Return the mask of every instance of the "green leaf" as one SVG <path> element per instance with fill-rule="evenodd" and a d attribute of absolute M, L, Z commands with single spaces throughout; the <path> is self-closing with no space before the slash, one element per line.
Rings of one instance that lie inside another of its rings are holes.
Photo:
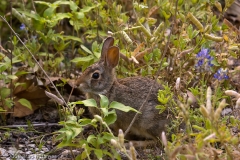
<path fill-rule="evenodd" d="M 71 143 L 73 132 L 69 130 L 68 130 L 65 132 L 66 138 L 67 143 Z"/>
<path fill-rule="evenodd" d="M 71 128 L 73 132 L 72 138 L 74 138 L 80 134 L 82 132 L 83 128 Z"/>
<path fill-rule="evenodd" d="M 100 108 L 102 111 L 104 115 L 104 117 L 108 115 L 109 113 L 108 114 L 108 109 L 106 108 Z"/>
<path fill-rule="evenodd" d="M 85 15 L 84 14 L 83 12 L 76 12 L 75 15 L 76 18 L 79 19 L 83 19 Z"/>
<path fill-rule="evenodd" d="M 83 106 L 92 107 L 97 107 L 97 104 L 95 100 L 93 99 L 86 99 L 88 100 L 84 100 L 81 102 L 85 105 Z"/>
<path fill-rule="evenodd" d="M 36 3 L 45 5 L 49 7 L 53 4 L 47 2 L 41 1 L 33 1 Z"/>
<path fill-rule="evenodd" d="M 74 36 L 63 35 L 63 39 L 66 40 L 71 40 L 81 42 L 83 41 L 79 38 Z"/>
<path fill-rule="evenodd" d="M 206 129 L 202 127 L 195 125 L 192 126 L 192 127 L 200 131 L 206 131 Z"/>
<path fill-rule="evenodd" d="M 115 137 L 110 133 L 108 132 L 102 132 L 103 136 L 102 137 L 105 141 L 109 141 Z"/>
<path fill-rule="evenodd" d="M 115 110 L 113 110 L 109 113 L 107 113 L 109 114 L 104 117 L 104 121 L 109 125 L 114 123 L 117 119 L 117 114 L 116 116 Z"/>
<path fill-rule="evenodd" d="M 96 7 L 97 7 L 101 4 L 96 4 L 98 5 L 90 6 L 86 6 L 84 7 L 79 11 L 84 12 L 88 12 L 95 8 Z"/>
<path fill-rule="evenodd" d="M 55 21 L 63 20 L 65 18 L 71 18 L 72 14 L 70 13 L 59 13 L 55 14 L 53 18 L 54 18 Z"/>
<path fill-rule="evenodd" d="M 26 99 L 22 98 L 18 100 L 19 103 L 24 106 L 32 110 L 32 106 L 31 103 Z"/>
<path fill-rule="evenodd" d="M 77 121 L 77 117 L 73 115 L 69 115 L 68 117 L 67 115 L 67 121 L 71 121 L 76 122 Z"/>
<path fill-rule="evenodd" d="M 52 8 L 48 8 L 44 11 L 43 15 L 45 18 L 49 18 L 53 16 L 54 16 L 56 8 L 57 7 L 50 7 Z"/>
<path fill-rule="evenodd" d="M 14 74 L 17 76 L 18 76 L 30 73 L 31 72 L 23 71 L 18 71 Z"/>
<path fill-rule="evenodd" d="M 9 98 L 5 99 L 4 100 L 5 107 L 6 105 L 9 109 L 10 108 L 13 106 L 13 100 Z"/>
<path fill-rule="evenodd" d="M 87 142 L 91 144 L 95 147 L 97 147 L 97 140 L 96 142 L 97 137 L 94 136 L 96 135 L 89 135 L 87 139 Z"/>
<path fill-rule="evenodd" d="M 2 99 L 3 99 L 7 98 L 10 94 L 10 89 L 5 87 L 2 87 L 0 91 L 1 100 Z"/>
<path fill-rule="evenodd" d="M 75 58 L 72 60 L 70 61 L 74 63 L 88 62 L 94 59 L 94 56 L 92 55 L 88 55 L 90 56 L 83 57 L 79 57 Z"/>
<path fill-rule="evenodd" d="M 99 95 L 101 99 L 100 100 L 100 107 L 103 108 L 107 108 L 109 104 L 109 101 L 107 97 L 103 95 Z"/>
<path fill-rule="evenodd" d="M 135 112 L 140 113 L 140 112 L 133 108 L 129 106 L 125 106 L 124 104 L 114 101 L 113 102 L 112 101 L 109 107 L 109 108 L 116 109 L 120 110 L 124 112 L 134 111 Z"/>
<path fill-rule="evenodd" d="M 7 77 L 13 80 L 19 78 L 17 76 L 13 75 L 8 75 Z"/>
<path fill-rule="evenodd" d="M 78 8 L 79 8 L 75 2 L 71 1 L 69 2 L 70 8 L 71 10 L 75 12 Z"/>
<path fill-rule="evenodd" d="M 83 119 L 79 119 L 78 123 L 82 126 L 85 126 L 90 124 L 92 120 L 91 119 L 81 118 Z"/>
<path fill-rule="evenodd" d="M 80 45 L 81 49 L 82 49 L 89 54 L 93 54 L 92 53 L 88 48 L 83 45 Z"/>
<path fill-rule="evenodd" d="M 45 19 L 43 18 L 38 14 L 36 13 L 32 14 L 34 13 L 30 13 L 26 11 L 18 11 L 23 14 L 24 14 L 24 15 L 34 19 L 38 21 Z"/>
<path fill-rule="evenodd" d="M 7 111 L 5 110 L 4 110 L 1 106 L 0 109 L 0 113 L 5 112 Z"/>
<path fill-rule="evenodd" d="M 158 105 L 157 104 L 156 109 L 159 109 L 159 114 L 163 113 L 166 109 L 167 108 L 163 105 Z"/>
<path fill-rule="evenodd" d="M 94 153 L 97 157 L 97 159 L 102 159 L 103 153 L 101 149 L 94 149 Z"/>

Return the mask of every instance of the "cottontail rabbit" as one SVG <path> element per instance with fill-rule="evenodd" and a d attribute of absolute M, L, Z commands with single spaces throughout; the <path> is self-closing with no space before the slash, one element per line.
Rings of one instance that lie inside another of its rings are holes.
<path fill-rule="evenodd" d="M 117 65 L 120 57 L 119 48 L 115 46 L 113 46 L 114 40 L 112 37 L 108 37 L 104 42 L 102 49 L 101 56 L 100 60 L 86 69 L 76 83 L 82 91 L 86 93 L 87 98 L 92 98 L 99 102 L 99 95 L 97 94 L 102 94 L 108 97 L 109 101 L 116 101 L 132 107 L 138 110 L 146 98 L 148 93 L 151 86 L 154 82 L 153 80 L 145 77 L 132 77 L 121 79 L 117 79 L 115 76 L 115 69 L 114 69 Z M 146 139 L 157 140 L 157 137 L 159 137 L 165 126 L 169 121 L 167 118 L 167 114 L 166 112 L 159 114 L 157 109 L 154 107 L 159 104 L 157 96 L 158 90 L 163 88 L 160 85 L 155 83 L 155 85 L 150 96 L 142 110 L 141 114 L 137 118 L 130 130 L 129 135 L 132 135 Z M 118 110 L 116 110 L 117 118 L 116 122 L 110 126 L 115 132 L 119 129 L 126 130 L 133 118 L 136 113 L 131 111 L 126 113 Z M 92 115 L 99 114 L 98 109 L 92 107 L 88 107 Z"/>

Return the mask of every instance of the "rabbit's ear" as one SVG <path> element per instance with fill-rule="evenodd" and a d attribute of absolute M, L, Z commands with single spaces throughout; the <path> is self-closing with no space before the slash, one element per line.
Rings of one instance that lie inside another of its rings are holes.
<path fill-rule="evenodd" d="M 104 42 L 102 47 L 101 56 L 100 60 L 104 60 L 103 61 L 105 60 L 106 53 L 107 55 L 108 50 L 112 45 L 113 47 L 114 42 L 114 38 L 113 37 L 109 37 L 107 38 L 106 38 Z"/>
<path fill-rule="evenodd" d="M 117 66 L 119 61 L 120 54 L 119 52 L 119 48 L 115 46 L 113 46 L 109 48 L 107 52 L 105 62 L 107 66 L 113 68 Z"/>

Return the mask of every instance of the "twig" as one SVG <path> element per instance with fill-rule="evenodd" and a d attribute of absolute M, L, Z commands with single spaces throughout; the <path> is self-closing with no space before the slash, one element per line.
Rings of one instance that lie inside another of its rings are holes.
<path fill-rule="evenodd" d="M 54 84 L 50 79 L 50 78 L 42 67 L 34 56 L 24 43 L 21 39 L 13 29 L 4 17 L 0 15 L 0 16 L 5 22 L 9 27 L 14 34 L 26 49 L 32 57 L 36 63 L 43 72 L 44 74 L 48 79 L 54 88 L 58 95 L 62 100 L 64 103 L 66 107 L 68 107 L 70 113 L 72 114 L 72 112 L 70 108 L 67 104 L 66 102 L 58 90 Z"/>
<path fill-rule="evenodd" d="M 158 77 L 160 73 L 160 68 L 162 67 L 159 67 L 156 74 L 156 77 L 153 83 L 150 88 L 147 96 L 142 104 L 139 109 L 139 112 L 141 112 L 141 111 L 145 105 L 149 98 L 153 88 L 155 84 L 156 82 L 157 84 L 157 77 Z M 170 30 L 171 30 L 170 34 L 168 36 L 167 42 L 165 46 L 163 54 L 160 60 L 160 65 L 162 65 L 163 61 L 163 59 L 165 56 L 167 52 L 168 46 L 169 48 L 170 37 L 172 34 L 172 30 L 173 32 L 174 25 L 172 25 Z M 126 136 L 130 130 L 130 129 L 135 121 L 137 117 L 139 114 L 140 113 L 136 113 L 130 124 L 124 134 Z M 176 6 L 175 8 L 175 12 L 173 20 L 176 20 L 176 16 L 178 3 L 178 0 L 177 0 L 175 6 Z M 134 9 L 135 15 L 136 13 Z"/>
<path fill-rule="evenodd" d="M 31 0 L 32 6 L 35 12 L 37 12 L 35 7 L 34 2 L 35 1 Z"/>
<path fill-rule="evenodd" d="M 41 123 L 37 124 L 31 124 L 30 126 L 39 127 L 42 126 L 63 126 L 61 124 L 55 123 Z M 19 128 L 20 127 L 25 128 L 30 127 L 28 126 L 30 125 L 8 125 L 4 126 L 1 126 L 0 129 L 7 128 Z"/>

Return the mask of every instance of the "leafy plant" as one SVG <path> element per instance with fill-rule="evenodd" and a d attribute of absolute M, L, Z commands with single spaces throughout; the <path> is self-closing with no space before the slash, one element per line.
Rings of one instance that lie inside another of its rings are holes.
<path fill-rule="evenodd" d="M 99 159 L 103 158 L 107 156 L 112 157 L 117 153 L 110 143 L 111 140 L 116 138 L 111 131 L 109 125 L 115 122 L 117 117 L 114 109 L 122 110 L 120 111 L 127 112 L 132 111 L 139 112 L 134 109 L 130 107 L 114 101 L 109 104 L 107 97 L 103 95 L 100 95 L 100 107 L 98 107 L 97 102 L 93 99 L 89 99 L 81 101 L 69 103 L 70 106 L 74 106 L 77 104 L 83 104 L 88 107 L 93 107 L 97 109 L 101 115 L 94 115 L 94 119 L 82 118 L 78 119 L 77 116 L 72 115 L 68 115 L 68 119 L 59 123 L 63 125 L 63 128 L 58 131 L 59 134 L 56 140 L 60 140 L 62 142 L 57 146 L 60 147 L 70 146 L 84 149 L 83 150 L 82 153 L 75 158 L 78 159 L 83 159 L 89 157 L 92 153 Z M 85 127 L 92 126 L 95 128 L 97 134 L 88 135 L 87 139 L 83 137 L 82 133 Z M 112 150 L 109 153 L 109 147 Z M 119 159 L 119 155 L 115 157 Z"/>

